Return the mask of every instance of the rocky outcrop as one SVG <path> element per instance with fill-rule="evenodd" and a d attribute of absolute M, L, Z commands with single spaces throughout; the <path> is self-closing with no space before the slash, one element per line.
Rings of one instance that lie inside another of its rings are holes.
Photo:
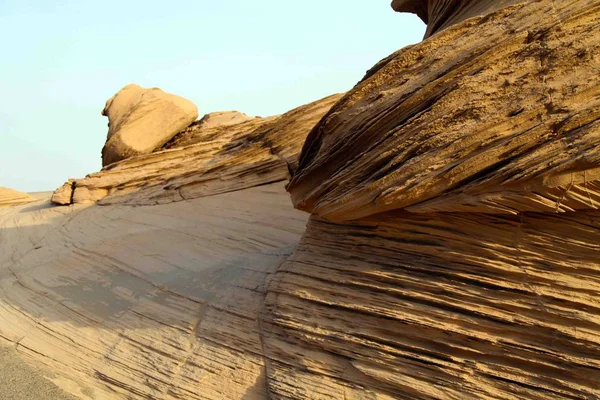
<path fill-rule="evenodd" d="M 192 102 L 181 97 L 166 93 L 157 88 L 145 89 L 135 84 L 131 84 L 126 86 L 108 101 L 101 115 L 109 117 L 109 130 L 106 143 L 102 151 L 102 158 L 103 166 L 138 155 L 151 153 L 162 146 L 198 118 L 198 109 Z"/>
<path fill-rule="evenodd" d="M 28 194 L 11 189 L 0 187 L 0 207 L 17 205 L 19 204 L 28 203 L 34 201 L 34 198 Z"/>
<path fill-rule="evenodd" d="M 395 11 L 402 12 L 407 12 L 417 14 L 427 25 L 425 36 L 427 38 L 436 33 L 451 26 L 473 17 L 485 15 L 514 4 L 524 3 L 528 0 L 392 0 L 392 7 Z"/>
<path fill-rule="evenodd" d="M 180 132 L 172 139 L 163 146 L 162 150 L 184 147 L 217 139 L 223 135 L 233 136 L 251 132 L 280 116 L 276 116 L 265 118 L 258 117 L 254 118 L 232 117 L 234 118 L 219 118 L 227 113 L 213 113 L 206 115 L 200 120 L 192 124 L 184 130 Z M 214 118 L 213 114 L 218 114 Z"/>
<path fill-rule="evenodd" d="M 44 198 L 34 207 L 12 207 L 0 212 L 0 341 L 9 343 L 26 360 L 54 371 L 53 381 L 68 392 L 85 399 L 262 399 L 270 397 L 261 318 L 266 290 L 271 277 L 293 251 L 306 226 L 308 215 L 294 209 L 283 185 L 297 165 L 296 158 L 310 129 L 341 96 L 337 95 L 301 107 L 279 117 L 247 120 L 238 124 L 207 127 L 196 123 L 171 142 L 171 148 L 124 160 L 82 180 L 69 181 L 53 195 L 53 201 L 73 205 L 69 207 L 45 207 Z M 126 207 L 151 204 L 155 207 Z"/>
<path fill-rule="evenodd" d="M 414 212 L 459 211 L 513 214 L 530 211 L 563 212 L 598 208 L 598 164 L 599 156 L 597 119 L 600 112 L 598 63 L 593 55 L 599 50 L 594 7 L 585 2 L 528 2 L 464 22 L 413 47 L 399 51 L 345 96 L 311 132 L 304 147 L 299 169 L 289 188 L 297 207 L 332 220 L 350 220 L 396 209 L 407 209 Z"/>
<path fill-rule="evenodd" d="M 73 200 L 73 196 L 75 181 L 74 179 L 71 179 L 65 183 L 59 188 L 55 191 L 51 197 L 51 202 L 57 205 L 68 205 L 72 204 Z"/>
<path fill-rule="evenodd" d="M 600 112 L 599 49 L 600 7 L 594 2 L 577 0 L 568 2 L 527 1 L 465 20 L 383 60 L 318 123 L 308 136 L 297 171 L 288 187 L 296 206 L 313 214 L 297 251 L 279 268 L 269 286 L 262 321 L 271 395 L 276 398 L 543 399 L 588 399 L 600 397 L 600 244 L 600 174 Z"/>
<path fill-rule="evenodd" d="M 249 120 L 228 126 L 193 124 L 154 153 L 124 160 L 71 184 L 73 207 L 13 207 L 0 209 L 0 336 L 30 360 L 57 370 L 56 382 L 65 390 L 85 398 L 184 399 L 592 399 L 600 397 L 600 210 L 600 129 L 599 51 L 600 6 L 590 1 L 551 2 L 530 0 L 501 9 L 488 8 L 380 61 L 346 96 L 327 98 L 279 117 Z M 291 174 L 288 189 L 295 205 L 312 216 L 292 210 L 282 185 Z M 298 162 L 299 145 L 310 130 Z"/>
<path fill-rule="evenodd" d="M 517 216 L 465 213 L 417 214 L 401 211 L 393 211 L 354 221 L 335 223 L 313 216 L 298 248 L 276 273 L 269 287 L 263 320 L 264 342 L 269 365 L 270 388 L 273 398 L 498 399 L 594 399 L 600 394 L 600 335 L 598 299 L 600 284 L 600 260 L 599 255 L 600 213 L 595 211 L 561 215 L 527 213 Z"/>
<path fill-rule="evenodd" d="M 135 157 L 113 164 L 99 172 L 66 184 L 53 196 L 53 201 L 60 196 L 61 201 L 54 201 L 59 204 L 65 204 L 70 186 L 72 190 L 70 203 L 81 204 L 99 202 L 107 204 L 153 205 L 212 195 L 287 180 L 297 164 L 297 158 L 305 138 L 312 127 L 342 95 L 335 95 L 298 108 L 280 116 L 267 118 L 252 118 L 236 124 L 222 124 L 214 126 L 203 124 L 194 124 L 165 145 L 165 149 L 146 155 Z"/>

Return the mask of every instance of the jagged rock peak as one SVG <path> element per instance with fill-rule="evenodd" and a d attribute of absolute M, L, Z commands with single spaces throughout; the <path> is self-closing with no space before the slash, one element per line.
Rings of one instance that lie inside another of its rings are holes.
<path fill-rule="evenodd" d="M 190 101 L 178 96 L 167 93 L 157 88 L 146 89 L 136 84 L 130 84 L 121 89 L 118 93 L 107 101 L 101 115 L 109 117 L 109 129 L 106 143 L 102 151 L 103 166 L 138 155 L 150 153 L 161 147 L 179 132 L 187 127 L 198 118 L 198 108 Z"/>
<path fill-rule="evenodd" d="M 428 25 L 425 36 L 426 38 L 450 26 L 472 17 L 487 14 L 513 4 L 523 3 L 528 0 L 392 0 L 392 7 L 395 11 L 402 12 L 407 12 L 416 14 Z"/>

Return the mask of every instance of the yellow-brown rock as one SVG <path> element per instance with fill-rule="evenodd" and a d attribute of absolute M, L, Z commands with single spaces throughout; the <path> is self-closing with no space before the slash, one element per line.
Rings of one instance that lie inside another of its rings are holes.
<path fill-rule="evenodd" d="M 11 206 L 20 204 L 27 203 L 34 201 L 34 198 L 28 194 L 11 189 L 2 187 L 0 187 L 0 207 Z"/>
<path fill-rule="evenodd" d="M 57 205 L 68 205 L 72 204 L 73 200 L 72 195 L 73 197 L 74 183 L 75 179 L 70 179 L 57 189 L 56 189 L 51 197 L 51 202 Z"/>
<path fill-rule="evenodd" d="M 131 84 L 126 86 L 106 102 L 102 115 L 107 116 L 109 120 L 109 130 L 106 143 L 102 151 L 102 165 L 105 166 L 137 155 L 148 154 L 161 147 L 179 132 L 187 127 L 198 118 L 198 109 L 191 101 L 165 92 L 157 88 L 145 89 L 135 84 Z"/>
<path fill-rule="evenodd" d="M 410 2 L 407 7 L 438 22 L 430 38 L 381 60 L 344 98 L 330 97 L 278 117 L 245 120 L 231 125 L 192 124 L 155 152 L 119 162 L 72 184 L 71 207 L 17 206 L 0 209 L 0 340 L 12 344 L 28 361 L 51 367 L 61 388 L 82 398 L 111 399 L 593 399 L 600 398 L 600 73 L 600 5 L 592 1 L 530 1 L 507 6 L 484 1 L 476 13 L 451 15 Z M 292 175 L 288 188 L 295 205 L 313 215 L 293 211 L 282 184 Z M 314 123 L 298 161 L 300 145 Z M 68 184 L 60 196 L 68 198 Z"/>
<path fill-rule="evenodd" d="M 491 5 L 459 23 L 438 21 L 443 30 L 432 29 L 433 37 L 384 59 L 320 121 L 307 138 L 298 167 L 288 187 L 296 206 L 313 214 L 299 247 L 275 274 L 269 286 L 262 326 L 271 393 L 274 398 L 371 399 L 592 399 L 600 397 L 600 128 L 600 5 L 596 2 L 577 0 L 567 2 L 525 1 L 497 10 L 497 2 L 470 2 Z"/>
<path fill-rule="evenodd" d="M 528 0 L 392 0 L 392 7 L 395 11 L 402 12 L 407 12 L 417 14 L 427 25 L 425 37 L 426 38 L 440 31 L 469 18 L 488 14 L 493 11 L 502 9 L 510 5 L 524 3 Z"/>
<path fill-rule="evenodd" d="M 121 205 L 56 207 L 47 207 L 48 196 L 29 206 L 0 207 L 0 345 L 10 344 L 24 360 L 51 372 L 52 381 L 65 391 L 84 399 L 146 399 L 185 400 L 264 399 L 269 397 L 259 316 L 264 300 L 266 284 L 274 272 L 293 250 L 304 230 L 308 215 L 293 209 L 282 182 L 214 196 L 151 207 L 125 207 Z"/>
<path fill-rule="evenodd" d="M 82 204 L 101 201 L 105 204 L 151 205 L 196 198 L 287 180 L 297 164 L 297 158 L 308 132 L 342 95 L 334 95 L 298 108 L 280 116 L 267 118 L 251 118 L 235 124 L 219 124 L 207 127 L 203 124 L 194 124 L 176 136 L 160 150 L 151 154 L 130 158 L 111 165 L 98 172 L 63 186 L 60 191 L 71 186 L 73 190 L 71 203 Z"/>
<path fill-rule="evenodd" d="M 408 209 L 415 212 L 459 211 L 514 214 L 525 211 L 562 212 L 599 208 L 600 204 L 599 189 L 600 156 L 598 118 L 600 111 L 600 65 L 595 55 L 600 49 L 595 5 L 585 1 L 560 2 L 530 1 L 462 22 L 417 45 L 401 50 L 378 65 L 355 89 L 348 93 L 312 131 L 306 142 L 298 170 L 289 187 L 293 200 L 299 208 L 333 220 L 350 220 L 396 209 Z"/>
<path fill-rule="evenodd" d="M 313 216 L 298 248 L 276 273 L 269 287 L 263 329 L 272 396 L 278 398 L 483 399 L 592 399 L 600 396 L 600 301 L 600 262 L 598 238 L 600 234 L 600 213 L 596 211 L 565 214 L 524 214 L 516 217 L 469 213 L 418 214 L 394 211 L 351 222 L 333 223 Z"/>

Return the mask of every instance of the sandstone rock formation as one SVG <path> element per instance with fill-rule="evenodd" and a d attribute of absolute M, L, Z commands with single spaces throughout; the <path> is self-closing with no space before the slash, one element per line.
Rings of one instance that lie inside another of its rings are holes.
<path fill-rule="evenodd" d="M 34 198 L 28 194 L 11 189 L 0 187 L 0 207 L 16 205 L 30 202 L 34 201 Z"/>
<path fill-rule="evenodd" d="M 351 92 L 302 107 L 280 117 L 249 120 L 224 127 L 193 124 L 155 152 L 115 163 L 98 173 L 67 184 L 56 196 L 74 204 L 70 207 L 18 206 L 0 209 L 0 340 L 12 344 L 28 361 L 54 368 L 60 387 L 83 398 L 136 399 L 590 399 L 600 398 L 600 128 L 599 50 L 600 6 L 592 1 L 549 2 L 531 0 L 499 9 L 490 1 L 469 19 L 431 30 L 436 34 L 377 63 Z M 288 189 L 295 205 L 313 215 L 293 211 L 282 185 L 291 174 Z M 431 6 L 459 3 L 428 1 L 427 18 L 444 14 Z M 299 145 L 314 123 L 307 138 L 298 162 Z"/>
<path fill-rule="evenodd" d="M 425 38 L 426 38 L 448 27 L 472 17 L 489 14 L 490 12 L 504 8 L 510 5 L 527 2 L 525 0 L 392 0 L 392 7 L 395 11 L 402 12 L 408 12 L 416 14 L 427 24 Z"/>
<path fill-rule="evenodd" d="M 72 204 L 73 200 L 74 185 L 75 181 L 73 178 L 64 183 L 61 187 L 54 191 L 53 195 L 51 197 L 51 202 L 57 205 L 68 205 Z"/>
<path fill-rule="evenodd" d="M 236 111 L 226 111 L 222 112 L 215 112 L 204 115 L 203 118 L 197 123 L 204 128 L 210 128 L 218 126 L 225 126 L 238 124 L 246 121 L 255 119 L 260 117 L 252 117 L 247 115 L 247 114 Z"/>
<path fill-rule="evenodd" d="M 126 86 L 108 101 L 101 115 L 109 117 L 109 130 L 106 143 L 102 151 L 103 166 L 137 155 L 150 153 L 162 146 L 198 118 L 198 108 L 191 102 L 181 97 L 166 93 L 157 88 L 145 89 L 135 84 L 131 84 Z"/>
<path fill-rule="evenodd" d="M 499 10 L 489 1 L 490 8 L 382 61 L 320 121 L 307 138 L 296 173 L 288 187 L 296 206 L 313 214 L 299 247 L 276 273 L 269 287 L 262 326 L 272 396 L 284 398 L 536 399 L 591 399 L 600 397 L 600 174 L 600 73 L 599 51 L 600 7 L 597 2 L 577 0 L 567 2 L 527 1 Z"/>
<path fill-rule="evenodd" d="M 293 250 L 305 227 L 307 215 L 293 209 L 282 182 L 235 192 L 154 207 L 97 206 L 43 207 L 43 200 L 33 206 L 0 207 L 0 344 L 11 344 L 25 360 L 54 372 L 53 381 L 66 391 L 84 399 L 263 399 L 269 397 L 262 346 L 259 316 L 270 277 Z"/>
<path fill-rule="evenodd" d="M 59 189 L 52 200 L 58 204 L 82 204 L 100 201 L 105 204 L 153 205 L 217 194 L 280 181 L 287 181 L 297 164 L 297 158 L 305 138 L 312 127 L 342 95 L 334 95 L 298 108 L 280 116 L 267 118 L 253 118 L 231 125 L 207 126 L 203 124 L 194 124 L 167 143 L 163 150 L 121 161 L 85 178 L 69 182 Z"/>
<path fill-rule="evenodd" d="M 330 219 L 348 220 L 396 209 L 408 209 L 415 212 L 460 211 L 516 214 L 524 211 L 562 212 L 598 208 L 598 162 L 600 151 L 596 121 L 599 114 L 599 65 L 594 55 L 598 49 L 595 20 L 580 13 L 595 13 L 595 8 L 584 1 L 561 3 L 531 1 L 466 21 L 415 46 L 397 52 L 342 99 L 308 136 L 300 164 L 301 168 L 291 184 L 292 196 L 298 207 Z"/>

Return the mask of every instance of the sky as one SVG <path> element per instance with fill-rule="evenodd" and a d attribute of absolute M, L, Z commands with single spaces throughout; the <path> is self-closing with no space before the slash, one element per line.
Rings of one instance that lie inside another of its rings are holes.
<path fill-rule="evenodd" d="M 145 87 L 156 87 L 192 100 L 199 108 L 200 116 L 213 111 L 237 110 L 252 115 L 266 116 L 282 113 L 300 105 L 352 88 L 375 63 L 398 49 L 421 40 L 426 27 L 415 15 L 394 13 L 388 0 L 306 0 L 302 1 L 272 0 L 102 0 L 0 0 L 0 34 L 2 38 L 0 72 L 0 186 L 31 192 L 56 189 L 69 178 L 80 178 L 101 169 L 101 150 L 106 138 L 108 120 L 100 114 L 106 101 L 125 85 L 135 83 Z"/>

